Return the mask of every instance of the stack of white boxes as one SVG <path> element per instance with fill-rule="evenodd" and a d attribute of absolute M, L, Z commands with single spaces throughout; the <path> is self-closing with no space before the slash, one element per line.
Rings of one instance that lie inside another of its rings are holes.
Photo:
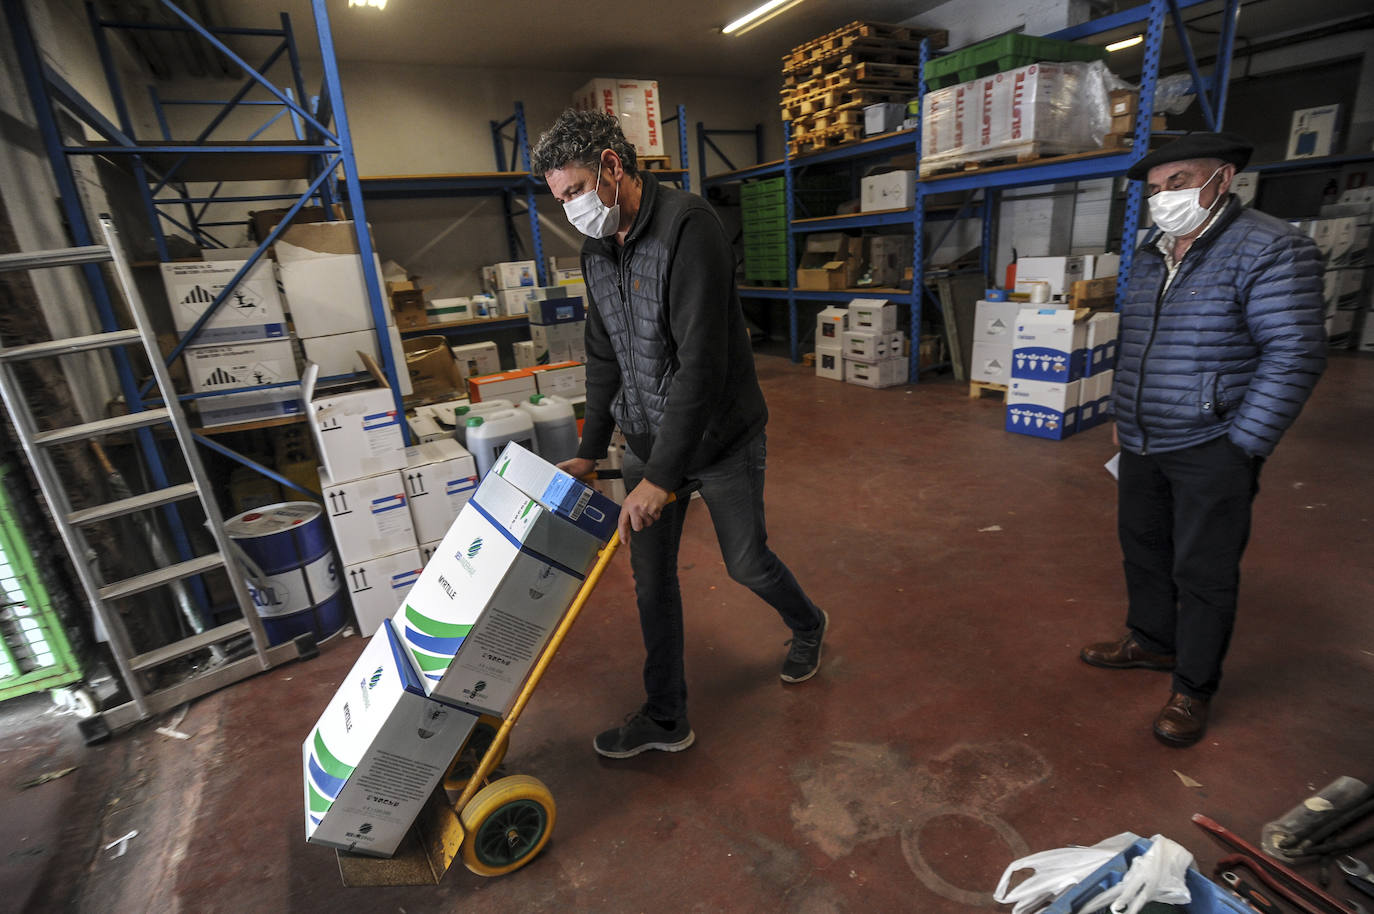
<path fill-rule="evenodd" d="M 876 299 L 853 299 L 848 308 L 848 329 L 842 333 L 843 378 L 850 383 L 871 388 L 883 388 L 907 383 L 908 365 L 904 352 L 905 334 L 897 329 L 897 306 L 893 303 Z"/>
<path fill-rule="evenodd" d="M 279 237 L 274 249 L 286 302 L 306 359 L 320 365 L 320 376 L 325 378 L 362 372 L 366 369 L 358 353 L 365 353 L 382 364 L 378 335 L 365 284 L 361 258 L 358 253 L 354 224 L 350 220 L 292 225 Z M 381 264 L 375 252 L 370 252 L 376 271 L 378 290 L 387 322 L 385 332 L 403 396 L 412 392 L 399 334 L 381 279 Z"/>
<path fill-rule="evenodd" d="M 1114 311 L 1092 313 L 1087 322 L 1083 366 L 1084 375 L 1080 383 L 1078 430 L 1083 431 L 1111 420 L 1111 401 L 1118 350 L 1120 319 L 1119 313 Z"/>
<path fill-rule="evenodd" d="M 418 578 L 423 564 L 419 546 L 438 541 L 477 486 L 474 458 L 455 440 L 440 440 L 405 449 L 391 391 L 384 388 L 333 395 L 326 394 L 312 398 L 312 430 L 321 459 L 320 478 L 325 508 L 335 540 L 358 626 L 363 636 L 373 635 Z"/>
<path fill-rule="evenodd" d="M 614 503 L 522 449 L 511 446 L 453 522 L 411 592 L 396 602 L 302 745 L 306 837 L 309 842 L 374 856 L 391 857 L 482 713 L 506 716 L 520 687 L 584 579 L 601 545 L 615 533 L 618 511 Z"/>
<path fill-rule="evenodd" d="M 1075 310 L 1065 309 L 1024 307 L 1018 312 L 1013 337 L 1011 380 L 1006 399 L 1005 428 L 1010 432 L 1055 440 L 1066 438 L 1077 431 L 1081 392 L 1081 378 L 1086 360 L 1087 321 L 1075 319 Z"/>
<path fill-rule="evenodd" d="M 527 310 L 530 326 L 532 348 L 530 355 L 536 365 L 586 361 L 585 339 L 585 287 L 579 284 L 566 284 L 535 289 L 529 299 Z"/>
<path fill-rule="evenodd" d="M 969 375 L 970 381 L 1005 386 L 1010 385 L 1014 332 L 1017 317 L 1024 304 L 1017 301 L 995 301 L 979 300 L 976 305 L 975 319 Z"/>
<path fill-rule="evenodd" d="M 299 373 L 271 260 L 263 258 L 247 271 L 183 353 L 193 393 L 209 393 L 298 380 Z M 184 337 L 226 287 L 247 265 L 246 259 L 162 264 L 162 273 L 177 333 Z M 300 414 L 302 407 L 298 387 L 292 386 L 270 390 L 200 398 L 196 400 L 200 424 L 209 427 Z"/>
<path fill-rule="evenodd" d="M 845 380 L 844 365 L 844 335 L 849 326 L 849 312 L 846 308 L 826 307 L 817 317 L 817 324 L 815 338 L 815 368 L 816 376 L 841 381 Z"/>
<path fill-rule="evenodd" d="M 1328 341 L 1333 348 L 1346 348 L 1356 345 L 1365 350 L 1374 349 L 1374 332 L 1367 312 L 1374 308 L 1374 287 L 1366 280 L 1370 264 L 1371 227 L 1374 222 L 1374 189 L 1362 188 L 1345 192 L 1337 203 L 1323 205 L 1321 218 L 1303 223 L 1303 227 L 1313 238 L 1326 262 L 1323 293 Z"/>
<path fill-rule="evenodd" d="M 486 317 L 510 317 L 523 315 L 524 296 L 523 291 L 538 286 L 538 279 L 535 261 L 506 262 L 482 267 L 482 283 L 484 292 L 493 298 L 485 303 Z"/>

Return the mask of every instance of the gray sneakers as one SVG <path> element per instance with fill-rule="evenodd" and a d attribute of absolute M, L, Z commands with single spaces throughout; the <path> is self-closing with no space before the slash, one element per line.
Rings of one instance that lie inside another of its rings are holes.
<path fill-rule="evenodd" d="M 794 637 L 787 642 L 789 650 L 782 667 L 780 675 L 783 681 L 789 683 L 799 683 L 812 678 L 817 672 L 821 658 L 823 638 L 828 628 L 828 614 L 822 611 L 823 620 L 819 629 L 812 633 L 802 633 L 794 632 Z"/>
<path fill-rule="evenodd" d="M 695 736 L 686 718 L 674 722 L 671 727 L 665 727 L 648 716 L 642 708 L 627 717 L 624 724 L 601 733 L 594 740 L 595 752 L 604 757 L 618 759 L 629 758 L 650 750 L 677 752 L 688 748 L 693 744 Z"/>

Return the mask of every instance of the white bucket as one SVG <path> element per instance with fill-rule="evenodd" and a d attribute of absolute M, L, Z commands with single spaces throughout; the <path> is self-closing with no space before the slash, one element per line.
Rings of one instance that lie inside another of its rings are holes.
<path fill-rule="evenodd" d="M 536 447 L 535 452 L 547 462 L 555 464 L 575 457 L 580 443 L 575 415 L 571 402 L 559 396 L 535 394 L 528 401 L 519 403 L 519 409 L 528 413 L 533 421 Z"/>
<path fill-rule="evenodd" d="M 501 411 L 515 409 L 515 404 L 509 400 L 503 399 L 491 399 L 456 407 L 454 412 L 455 424 L 455 434 L 459 442 L 466 446 L 466 419 L 478 416 L 484 416 Z"/>
<path fill-rule="evenodd" d="M 530 451 L 535 451 L 534 426 L 530 415 L 525 411 L 510 408 L 483 415 L 468 417 L 466 427 L 466 447 L 475 459 L 478 476 L 484 477 L 508 443 L 517 442 Z"/>

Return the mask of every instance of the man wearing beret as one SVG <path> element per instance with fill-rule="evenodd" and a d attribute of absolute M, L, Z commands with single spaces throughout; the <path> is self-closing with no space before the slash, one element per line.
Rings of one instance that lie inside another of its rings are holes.
<path fill-rule="evenodd" d="M 1240 562 L 1250 532 L 1251 508 L 1262 464 L 1299 413 L 1324 368 L 1326 343 L 1322 294 L 1322 264 L 1314 241 L 1283 221 L 1247 208 L 1228 192 L 1234 176 L 1249 160 L 1252 144 L 1233 133 L 1190 133 L 1146 155 L 1127 172 L 1129 178 L 1143 182 L 1154 229 L 1137 251 L 1120 305 L 1121 335 L 1113 398 L 1119 447 L 1118 524 L 1128 594 L 1127 633 L 1121 640 L 1087 645 L 1080 654 L 1085 663 L 1111 669 L 1140 668 L 1172 672 L 1171 695 L 1152 725 L 1155 736 L 1168 746 L 1190 746 L 1203 737 L 1235 621 Z"/>

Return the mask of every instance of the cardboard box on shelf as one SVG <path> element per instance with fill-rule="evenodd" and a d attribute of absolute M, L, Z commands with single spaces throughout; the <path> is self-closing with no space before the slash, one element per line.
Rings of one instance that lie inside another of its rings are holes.
<path fill-rule="evenodd" d="M 279 339 L 288 336 L 284 306 L 279 295 L 273 265 L 265 256 L 239 282 L 192 341 L 190 345 L 228 344 L 261 339 Z M 214 300 L 246 264 L 246 260 L 168 263 L 161 264 L 162 277 L 178 335 L 184 336 L 204 314 Z"/>
<path fill-rule="evenodd" d="M 1101 279 L 1109 277 L 1114 277 L 1119 273 L 1120 255 L 1113 253 L 1103 253 L 1099 254 L 1083 254 L 1083 274 L 1082 279 Z"/>
<path fill-rule="evenodd" d="M 516 369 L 524 369 L 538 367 L 536 347 L 534 341 L 516 341 L 512 345 Z"/>
<path fill-rule="evenodd" d="M 316 397 L 307 392 L 310 399 L 312 437 L 325 472 L 333 479 L 345 481 L 400 469 L 405 466 L 404 446 L 399 414 L 391 390 L 385 387 L 339 394 L 324 393 Z"/>
<path fill-rule="evenodd" d="M 440 398 L 451 399 L 462 394 L 464 387 L 464 378 L 445 337 L 435 335 L 408 339 L 403 342 L 407 371 L 415 395 L 428 399 Z"/>
<path fill-rule="evenodd" d="M 274 244 L 281 282 L 296 334 L 300 337 L 322 336 L 374 328 L 375 323 L 367 293 L 352 220 L 290 225 Z M 387 296 L 381 280 L 381 264 L 375 252 L 368 252 L 376 271 L 377 280 L 376 293 L 389 323 L 392 319 Z"/>
<path fill-rule="evenodd" d="M 252 239 L 259 244 L 265 240 L 288 212 L 287 208 L 264 209 L 250 212 L 250 231 Z M 292 224 L 316 223 L 326 221 L 326 213 L 323 207 L 315 206 L 307 206 L 301 208 L 292 219 Z M 341 205 L 335 203 L 336 219 L 345 217 Z"/>
<path fill-rule="evenodd" d="M 188 376 L 193 392 L 202 393 L 294 381 L 299 379 L 292 342 L 289 338 L 254 342 L 186 348 L 183 352 Z M 293 396 L 300 396 L 296 389 L 288 389 Z"/>
<path fill-rule="evenodd" d="M 1061 440 L 1076 432 L 1081 381 L 1051 382 L 1012 378 L 1007 394 L 1005 421 L 1005 429 L 1010 432 L 1055 440 Z"/>
<path fill-rule="evenodd" d="M 471 320 L 477 316 L 473 307 L 471 297 L 452 297 L 454 298 L 432 299 L 426 303 L 426 313 L 430 323 L 450 323 Z"/>
<path fill-rule="evenodd" d="M 982 342 L 1010 346 L 1012 342 L 1018 313 L 1024 304 L 1017 301 L 989 301 L 981 300 L 976 303 L 975 320 L 972 338 L 974 342 Z"/>
<path fill-rule="evenodd" d="M 1330 156 L 1335 148 L 1340 106 L 1336 103 L 1293 111 L 1286 155 L 1287 159 Z"/>
<path fill-rule="evenodd" d="M 545 324 L 530 324 L 531 339 L 535 347 L 536 358 L 540 364 L 551 364 L 563 362 L 585 360 L 584 345 L 585 321 L 569 323 Z"/>
<path fill-rule="evenodd" d="M 1069 382 L 1082 377 L 1086 360 L 1087 310 L 1025 307 L 1019 312 L 1013 342 L 1012 378 L 1052 382 Z"/>
<path fill-rule="evenodd" d="M 885 358 L 871 363 L 845 358 L 845 382 L 871 388 L 883 388 L 905 384 L 908 376 L 908 362 L 906 358 L 898 356 Z"/>
<path fill-rule="evenodd" d="M 657 81 L 644 79 L 601 78 L 591 80 L 573 94 L 573 107 L 577 110 L 599 111 L 616 117 L 626 138 L 640 155 L 659 156 L 665 155 L 661 127 L 661 103 Z"/>
<path fill-rule="evenodd" d="M 360 633 L 365 638 L 373 636 L 394 613 L 420 575 L 423 565 L 419 551 L 415 547 L 344 566 L 344 578 Z"/>
<path fill-rule="evenodd" d="M 861 266 L 857 240 L 840 233 L 824 233 L 807 236 L 805 252 L 801 256 L 797 271 L 797 288 L 808 290 L 839 290 L 852 287 L 857 278 Z"/>
<path fill-rule="evenodd" d="M 1084 255 L 1069 256 L 1021 257 L 1016 261 L 1016 281 L 1014 291 L 1029 294 L 1032 290 L 1032 283 L 1042 281 L 1048 283 L 1051 297 L 1059 299 L 1066 297 L 1074 281 L 1084 280 Z"/>
<path fill-rule="evenodd" d="M 535 380 L 538 394 L 555 395 L 570 400 L 586 399 L 586 365 L 579 362 L 568 361 L 534 368 L 531 372 Z"/>
<path fill-rule="evenodd" d="M 870 136 L 878 135 L 894 131 L 900 128 L 906 115 L 906 103 L 899 103 L 885 102 L 864 106 L 864 117 L 865 135 Z"/>
<path fill-rule="evenodd" d="M 406 453 L 407 465 L 403 472 L 408 501 L 418 543 L 441 540 L 463 506 L 470 499 L 478 484 L 476 464 L 470 453 L 456 440 L 450 438 L 407 448 Z"/>
<path fill-rule="evenodd" d="M 195 402 L 200 427 L 210 428 L 283 418 L 301 415 L 304 410 L 297 387 L 258 392 L 251 392 L 202 398 Z"/>
<path fill-rule="evenodd" d="M 902 284 L 911 265 L 913 250 L 911 235 L 894 235 L 875 235 L 867 238 L 867 254 L 866 263 L 873 287 L 896 288 Z"/>
<path fill-rule="evenodd" d="M 341 561 L 346 565 L 358 563 L 378 556 L 391 554 L 415 547 L 417 543 L 405 492 L 405 484 L 401 471 L 394 471 L 343 482 L 335 482 L 322 467 L 320 479 L 325 508 Z"/>
<path fill-rule="evenodd" d="M 897 304 L 879 299 L 856 298 L 851 300 L 848 307 L 850 330 L 871 330 L 883 332 L 896 331 L 898 318 Z"/>
<path fill-rule="evenodd" d="M 818 345 L 815 350 L 815 373 L 819 377 L 840 381 L 845 381 L 843 350 L 840 345 Z"/>
<path fill-rule="evenodd" d="M 532 287 L 537 285 L 537 268 L 534 260 L 497 263 L 483 270 L 491 271 L 484 274 L 484 279 L 491 284 L 486 290 L 494 294 L 502 290 L 517 289 L 524 287 Z"/>
<path fill-rule="evenodd" d="M 849 311 L 845 308 L 827 307 L 817 315 L 816 343 L 817 347 L 832 346 L 839 348 L 842 344 L 842 335 L 848 328 Z"/>
<path fill-rule="evenodd" d="M 320 366 L 320 377 L 328 378 L 341 375 L 361 373 L 368 370 L 362 355 L 369 357 L 376 363 L 382 362 L 376 331 L 369 330 L 319 337 L 304 338 L 300 341 L 306 359 Z M 405 356 L 398 330 L 393 326 L 387 326 L 387 332 L 392 358 L 398 369 L 398 381 L 403 397 L 412 393 L 408 373 L 399 369 L 404 364 Z"/>
<path fill-rule="evenodd" d="M 604 540 L 614 534 L 619 509 L 611 500 L 515 445 L 508 447 L 454 522 L 393 621 L 431 695 L 488 713 L 504 715 L 558 620 L 562 617 Z"/>
<path fill-rule="evenodd" d="M 502 317 L 517 317 L 527 314 L 532 291 L 536 287 L 528 287 L 524 288 L 499 290 L 496 294 L 497 307 Z"/>
<path fill-rule="evenodd" d="M 861 184 L 861 212 L 868 212 L 897 209 L 908 209 L 914 206 L 915 200 L 916 174 L 915 170 L 896 170 L 868 176 L 863 178 Z"/>
<path fill-rule="evenodd" d="M 464 378 L 498 373 L 500 369 L 499 351 L 495 342 L 486 341 L 475 343 L 452 346 L 451 351 Z"/>
<path fill-rule="evenodd" d="M 505 399 L 513 402 L 519 402 L 538 392 L 532 369 L 518 369 L 513 371 L 468 378 L 467 383 L 469 399 L 475 404 L 485 399 Z"/>
<path fill-rule="evenodd" d="M 306 841 L 370 856 L 391 857 L 478 720 L 477 716 L 430 698 L 388 619 L 363 650 L 302 745 Z"/>
<path fill-rule="evenodd" d="M 529 307 L 529 319 L 531 324 L 546 325 L 583 322 L 586 318 L 585 298 L 569 293 L 565 295 L 550 294 L 531 301 Z M 547 293 L 573 289 L 573 286 L 562 286 L 549 290 L 540 290 Z"/>
<path fill-rule="evenodd" d="M 970 380 L 994 384 L 1009 385 L 1011 378 L 1012 347 L 1008 336 L 1006 343 L 998 343 L 975 339 L 972 346 L 971 363 L 969 373 Z"/>

